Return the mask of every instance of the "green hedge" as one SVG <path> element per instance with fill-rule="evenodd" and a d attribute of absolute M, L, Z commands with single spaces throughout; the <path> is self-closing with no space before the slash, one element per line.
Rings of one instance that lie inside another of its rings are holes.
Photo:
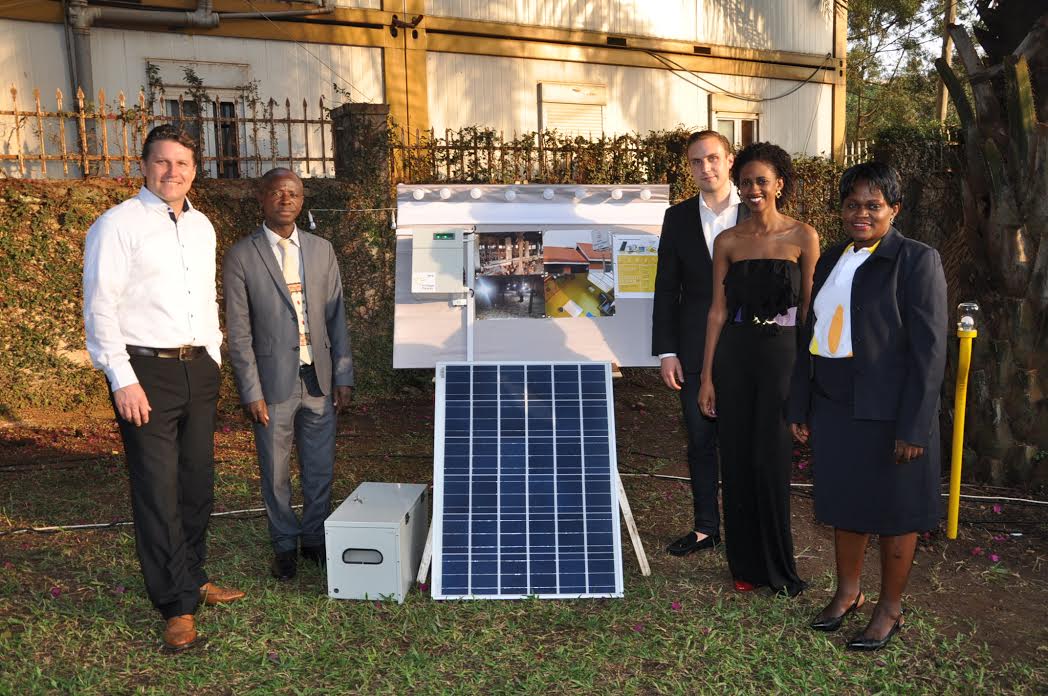
<path fill-rule="evenodd" d="M 87 229 L 102 212 L 137 192 L 141 182 L 119 179 L 32 181 L 0 180 L 0 271 L 6 283 L 0 301 L 0 417 L 15 418 L 33 407 L 59 411 L 106 405 L 108 399 L 102 374 L 87 363 L 83 336 L 81 279 L 83 244 Z M 360 396 L 387 396 L 425 377 L 419 372 L 392 371 L 395 239 L 388 212 L 316 212 L 317 232 L 332 241 L 339 258 L 345 286 Z M 684 131 L 672 131 L 589 141 L 565 138 L 545 143 L 571 149 L 559 168 L 553 159 L 542 172 L 531 172 L 530 184 L 577 180 L 592 183 L 669 183 L 674 201 L 695 194 L 683 154 Z M 256 228 L 260 221 L 253 180 L 198 179 L 191 196 L 194 204 L 210 217 L 218 233 L 219 257 L 238 238 Z M 789 212 L 817 227 L 825 244 L 840 237 L 835 189 L 840 167 L 822 158 L 799 157 L 795 162 L 800 185 Z M 329 179 L 306 179 L 307 208 L 361 210 L 387 207 L 389 190 L 377 175 L 364 187 Z M 495 169 L 475 160 L 459 180 L 510 183 L 521 180 L 517 171 Z M 221 407 L 235 409 L 237 398 L 227 365 Z"/>
<path fill-rule="evenodd" d="M 108 401 L 103 374 L 90 366 L 84 348 L 81 281 L 83 246 L 87 229 L 102 212 L 137 192 L 141 181 L 91 179 L 86 181 L 32 181 L 6 180 L 0 183 L 0 273 L 5 280 L 0 306 L 3 317 L 0 328 L 0 417 L 12 418 L 29 409 L 71 410 L 89 406 L 104 406 Z M 392 372 L 393 273 L 395 240 L 387 211 L 351 213 L 316 213 L 317 232 L 333 242 L 340 262 L 353 341 L 359 392 L 363 395 L 389 393 L 417 376 Z M 210 217 L 218 234 L 219 258 L 235 240 L 256 228 L 260 221 L 252 180 L 200 180 L 192 192 L 192 202 Z M 387 206 L 383 196 L 335 180 L 313 179 L 306 181 L 307 207 L 319 208 L 371 209 Z M 227 366 L 223 389 L 223 405 L 234 408 L 238 400 Z"/>

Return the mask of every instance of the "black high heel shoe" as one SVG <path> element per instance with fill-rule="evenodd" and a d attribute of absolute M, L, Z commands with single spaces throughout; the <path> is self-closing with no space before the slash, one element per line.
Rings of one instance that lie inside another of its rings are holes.
<path fill-rule="evenodd" d="M 861 590 L 851 605 L 840 615 L 827 617 L 821 619 L 817 618 L 810 622 L 809 627 L 815 630 L 825 632 L 833 632 L 838 630 L 842 625 L 844 620 L 848 615 L 864 605 L 865 598 Z"/>
<path fill-rule="evenodd" d="M 854 637 L 845 645 L 848 650 L 859 651 L 873 651 L 878 650 L 886 646 L 894 635 L 899 631 L 903 624 L 903 618 L 901 613 L 890 630 L 884 638 L 879 640 L 865 637 L 861 634 Z"/>

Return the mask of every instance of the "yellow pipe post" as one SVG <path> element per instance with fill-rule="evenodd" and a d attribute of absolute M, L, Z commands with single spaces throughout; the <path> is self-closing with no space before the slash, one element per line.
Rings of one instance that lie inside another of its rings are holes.
<path fill-rule="evenodd" d="M 959 354 L 955 388 L 954 423 L 952 445 L 950 490 L 948 503 L 947 534 L 948 539 L 956 539 L 958 531 L 959 499 L 960 494 L 966 399 L 969 371 L 971 359 L 972 341 L 977 335 L 977 329 L 963 329 L 959 327 L 957 333 L 959 340 Z"/>

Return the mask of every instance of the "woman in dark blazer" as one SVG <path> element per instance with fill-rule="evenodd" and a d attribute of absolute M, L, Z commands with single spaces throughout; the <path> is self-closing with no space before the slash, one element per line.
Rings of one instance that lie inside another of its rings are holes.
<path fill-rule="evenodd" d="M 946 285 L 939 253 L 926 245 L 906 238 L 891 225 L 901 206 L 901 189 L 898 174 L 882 163 L 864 163 L 846 170 L 840 182 L 841 218 L 851 241 L 829 248 L 819 260 L 814 275 L 812 301 L 794 371 L 788 411 L 794 437 L 801 442 L 811 441 L 815 464 L 815 512 L 818 520 L 834 527 L 837 585 L 834 597 L 810 624 L 814 630 L 835 631 L 866 600 L 859 585 L 865 550 L 871 533 L 880 536 L 881 587 L 877 605 L 866 628 L 846 644 L 850 650 L 873 650 L 883 647 L 904 623 L 901 599 L 912 565 L 918 532 L 938 526 L 940 469 L 938 411 L 946 357 L 947 319 Z"/>

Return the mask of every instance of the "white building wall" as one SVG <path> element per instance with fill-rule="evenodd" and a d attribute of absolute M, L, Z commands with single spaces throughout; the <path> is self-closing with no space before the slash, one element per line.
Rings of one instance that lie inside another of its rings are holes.
<path fill-rule="evenodd" d="M 477 125 L 513 134 L 539 130 L 539 107 L 538 84 L 545 81 L 607 85 L 607 103 L 604 112 L 604 130 L 608 135 L 683 127 L 691 131 L 709 127 L 709 91 L 695 84 L 759 98 L 777 97 L 798 86 L 796 82 L 709 74 L 700 75 L 709 82 L 701 83 L 693 76 L 652 69 L 460 54 L 430 53 L 427 58 L 430 121 L 438 136 L 447 130 Z M 775 142 L 791 153 L 827 154 L 831 151 L 832 86 L 810 84 L 780 99 L 752 103 L 752 109 L 760 114 L 759 138 Z"/>
<path fill-rule="evenodd" d="M 616 34 L 629 34 L 710 44 L 821 54 L 833 51 L 833 0 L 426 0 L 427 15 L 463 18 Z"/>
<path fill-rule="evenodd" d="M 430 121 L 437 133 L 442 134 L 445 128 L 479 125 L 511 133 L 531 132 L 539 129 L 538 83 L 543 82 L 602 84 L 607 86 L 607 104 L 604 109 L 604 131 L 610 134 L 681 127 L 692 128 L 705 123 L 707 93 L 683 82 L 668 71 L 580 63 L 442 53 L 430 53 L 427 57 Z"/>
<path fill-rule="evenodd" d="M 256 82 L 258 96 L 264 101 L 277 100 L 276 118 L 285 117 L 285 100 L 290 98 L 293 118 L 302 118 L 302 100 L 307 100 L 309 119 L 320 118 L 319 99 L 323 95 L 327 109 L 349 100 L 360 102 L 382 102 L 384 98 L 381 49 L 308 43 L 301 47 L 292 42 L 97 28 L 91 32 L 94 89 L 104 89 L 108 105 L 115 105 L 119 91 L 124 91 L 129 106 L 137 105 L 138 93 L 147 85 L 146 62 L 162 64 L 167 98 L 177 98 L 184 80 L 180 75 L 183 61 L 205 78 L 205 87 L 231 88 L 235 84 L 207 84 L 206 74 L 236 73 L 240 84 Z M 55 110 L 54 89 L 60 87 L 66 96 L 65 109 L 74 107 L 62 25 L 0 19 L 0 85 L 14 85 L 20 93 L 20 109 L 31 109 L 33 87 L 40 87 L 43 110 Z M 13 147 L 14 137 L 11 117 L 0 118 L 0 148 L 9 153 Z M 295 158 L 305 155 L 301 124 L 292 127 Z M 320 153 L 320 126 L 310 126 L 310 154 L 314 157 Z M 277 127 L 277 151 L 285 156 L 288 150 L 285 126 Z M 23 129 L 23 148 L 39 148 L 34 132 Z M 321 164 L 314 161 L 309 171 L 296 162 L 301 174 L 320 174 Z M 12 108 L 9 92 L 5 89 L 0 95 L 4 110 Z M 268 133 L 261 133 L 259 140 L 264 153 L 269 153 Z M 110 134 L 110 153 L 118 151 L 116 131 Z M 49 175 L 61 177 L 61 165 L 49 164 Z M 67 128 L 67 140 L 72 148 L 75 128 Z M 330 157 L 331 133 L 325 133 L 325 144 Z M 4 171 L 13 171 L 11 162 L 3 162 Z M 240 111 L 251 112 L 241 100 Z M 242 134 L 242 144 L 246 144 L 247 133 Z M 212 62 L 214 69 L 202 68 Z M 333 84 L 346 92 L 340 94 Z"/>

